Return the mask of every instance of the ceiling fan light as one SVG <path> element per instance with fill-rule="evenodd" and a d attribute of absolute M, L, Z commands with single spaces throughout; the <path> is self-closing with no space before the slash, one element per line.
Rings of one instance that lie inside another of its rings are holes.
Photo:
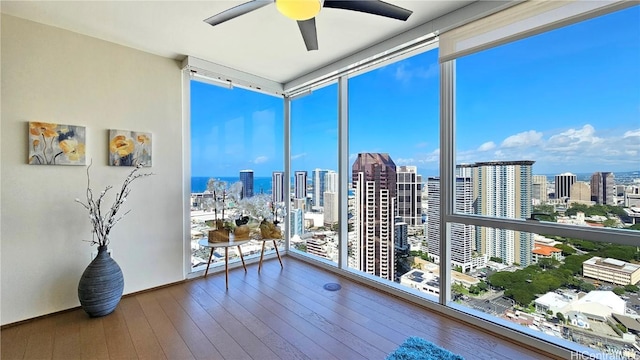
<path fill-rule="evenodd" d="M 310 19 L 314 17 L 319 13 L 322 6 L 321 0 L 276 0 L 276 7 L 282 14 L 291 19 L 301 21 Z"/>

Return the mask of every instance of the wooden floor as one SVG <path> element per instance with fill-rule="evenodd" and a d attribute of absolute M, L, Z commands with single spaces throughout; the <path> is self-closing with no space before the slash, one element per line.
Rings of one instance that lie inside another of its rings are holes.
<path fill-rule="evenodd" d="M 546 359 L 518 345 L 390 296 L 290 257 L 284 257 L 284 271 L 276 260 L 266 261 L 260 275 L 256 265 L 250 265 L 246 274 L 242 268 L 231 270 L 229 291 L 225 293 L 224 272 L 181 284 L 123 298 L 115 312 L 105 317 L 90 319 L 79 309 L 46 317 L 1 330 L 1 359 L 225 359 L 383 359 L 410 336 L 420 336 L 468 359 Z M 323 285 L 328 282 L 339 282 L 343 288 L 335 292 L 324 290 Z"/>

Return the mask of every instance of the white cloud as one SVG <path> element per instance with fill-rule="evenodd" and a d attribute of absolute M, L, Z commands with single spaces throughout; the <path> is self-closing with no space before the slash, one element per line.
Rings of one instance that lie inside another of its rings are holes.
<path fill-rule="evenodd" d="M 570 129 L 559 134 L 550 137 L 547 143 L 547 148 L 559 151 L 573 150 L 593 144 L 598 144 L 604 140 L 595 135 L 596 132 L 594 127 L 590 124 L 586 124 L 580 129 Z"/>
<path fill-rule="evenodd" d="M 291 158 L 291 160 L 295 160 L 306 156 L 308 154 L 306 153 L 302 153 L 300 154 L 292 155 Z"/>
<path fill-rule="evenodd" d="M 522 147 L 528 147 L 535 146 L 540 144 L 543 136 L 543 134 L 534 130 L 530 130 L 528 131 L 519 133 L 508 137 L 502 142 L 501 147 L 505 148 Z"/>
<path fill-rule="evenodd" d="M 496 145 L 493 141 L 489 141 L 482 144 L 477 150 L 478 151 L 488 151 L 493 149 L 497 146 Z"/>
<path fill-rule="evenodd" d="M 396 164 L 397 165 L 411 165 L 416 163 L 415 159 L 411 158 L 397 158 L 399 159 L 395 159 L 394 161 Z"/>
<path fill-rule="evenodd" d="M 259 164 L 264 163 L 268 161 L 268 157 L 266 156 L 258 156 L 254 161 L 255 164 Z"/>
<path fill-rule="evenodd" d="M 427 68 L 420 66 L 416 67 L 412 67 L 408 64 L 402 63 L 397 66 L 395 70 L 395 79 L 400 81 L 406 83 L 414 79 L 414 78 L 427 79 L 437 75 L 439 71 L 439 67 L 437 63 L 430 64 Z"/>
<path fill-rule="evenodd" d="M 624 133 L 623 138 L 634 137 L 640 137 L 640 129 L 635 129 L 637 130 L 631 130 L 627 131 Z"/>
<path fill-rule="evenodd" d="M 544 172 L 561 172 L 570 170 L 574 172 L 611 171 L 626 171 L 636 169 L 640 166 L 640 129 L 616 129 L 616 127 L 597 129 L 588 123 L 582 126 L 554 131 L 550 130 L 541 131 L 533 130 L 524 132 L 507 137 L 500 146 L 492 147 L 492 141 L 487 141 L 472 149 L 456 149 L 456 163 L 469 163 L 481 161 L 506 160 L 535 160 L 534 170 Z M 487 133 L 487 137 L 493 136 Z"/>

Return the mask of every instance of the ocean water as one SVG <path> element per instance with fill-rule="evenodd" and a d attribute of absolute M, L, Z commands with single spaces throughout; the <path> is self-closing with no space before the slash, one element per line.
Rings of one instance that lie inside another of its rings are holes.
<path fill-rule="evenodd" d="M 268 194 L 272 194 L 272 181 L 271 177 L 254 177 L 254 189 L 253 193 L 256 194 L 264 193 Z M 208 180 L 212 177 L 191 177 L 191 193 L 200 193 L 206 190 Z M 240 182 L 239 177 L 214 177 L 215 178 L 220 180 L 225 181 L 230 185 L 236 182 Z"/>

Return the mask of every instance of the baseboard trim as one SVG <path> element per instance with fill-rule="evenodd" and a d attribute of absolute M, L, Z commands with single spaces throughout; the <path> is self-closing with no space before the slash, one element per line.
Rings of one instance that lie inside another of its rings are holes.
<path fill-rule="evenodd" d="M 58 311 L 19 321 L 7 324 L 0 326 L 0 331 L 5 329 L 24 324 L 49 317 L 74 311 L 81 309 L 81 306 L 74 307 Z M 122 298 L 126 298 L 136 296 L 145 293 L 180 284 L 193 280 L 194 279 L 186 279 L 174 282 L 173 282 L 142 290 L 122 295 Z"/>

